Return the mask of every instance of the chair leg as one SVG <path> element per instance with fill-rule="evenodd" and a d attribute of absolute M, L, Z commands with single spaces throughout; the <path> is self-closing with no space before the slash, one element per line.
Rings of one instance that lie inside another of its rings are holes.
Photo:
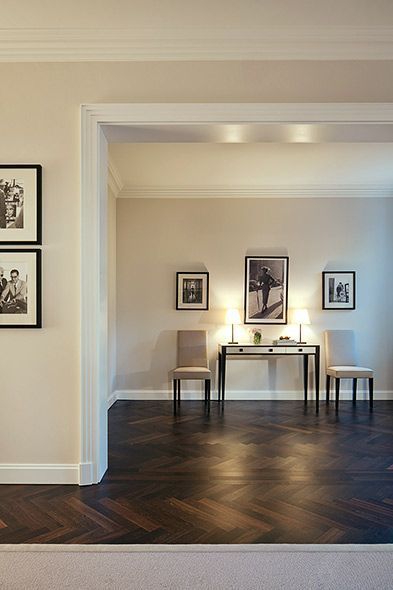
<path fill-rule="evenodd" d="M 173 379 L 173 400 L 176 405 L 177 389 L 177 379 Z"/>
<path fill-rule="evenodd" d="M 182 380 L 178 379 L 177 390 L 178 405 L 180 405 L 181 389 L 181 381 Z"/>
<path fill-rule="evenodd" d="M 352 400 L 354 404 L 356 402 L 357 394 L 357 378 L 353 378 L 353 387 Z"/>
<path fill-rule="evenodd" d="M 374 380 L 373 378 L 369 378 L 369 406 L 371 411 L 373 408 L 373 384 Z"/>
<path fill-rule="evenodd" d="M 208 399 L 208 383 L 209 383 L 207 379 L 206 378 L 204 382 L 205 390 L 205 404 L 207 403 Z"/>
<path fill-rule="evenodd" d="M 340 378 L 336 378 L 335 382 L 336 390 L 336 398 L 335 403 L 336 411 L 338 411 L 339 403 L 340 384 Z"/>
<path fill-rule="evenodd" d="M 329 403 L 330 393 L 330 375 L 326 375 L 326 401 L 327 405 Z"/>

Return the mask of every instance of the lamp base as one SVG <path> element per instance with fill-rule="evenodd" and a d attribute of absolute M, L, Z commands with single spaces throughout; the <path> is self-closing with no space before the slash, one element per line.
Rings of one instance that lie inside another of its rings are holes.
<path fill-rule="evenodd" d="M 238 344 L 238 341 L 228 341 L 227 345 L 228 344 Z"/>
<path fill-rule="evenodd" d="M 303 341 L 302 341 L 298 341 L 297 344 L 299 345 L 303 345 L 308 343 Z"/>

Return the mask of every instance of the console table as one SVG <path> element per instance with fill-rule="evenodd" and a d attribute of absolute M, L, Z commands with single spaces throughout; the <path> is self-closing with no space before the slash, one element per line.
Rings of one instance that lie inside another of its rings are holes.
<path fill-rule="evenodd" d="M 320 359 L 320 346 L 314 344 L 282 345 L 275 346 L 270 344 L 234 344 L 224 343 L 218 345 L 218 397 L 219 401 L 224 401 L 225 397 L 226 363 L 228 357 L 235 357 L 260 356 L 266 358 L 270 356 L 291 356 L 295 355 L 303 357 L 304 389 L 304 400 L 307 404 L 308 390 L 308 374 L 309 356 L 314 358 L 315 387 L 316 401 L 316 409 L 318 412 L 319 406 Z"/>

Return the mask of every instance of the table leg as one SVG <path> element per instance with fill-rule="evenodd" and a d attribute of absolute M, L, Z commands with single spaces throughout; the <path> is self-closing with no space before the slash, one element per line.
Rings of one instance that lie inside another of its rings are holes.
<path fill-rule="evenodd" d="M 221 399 L 221 382 L 222 362 L 222 355 L 220 351 L 218 354 L 218 401 L 222 400 Z"/>
<path fill-rule="evenodd" d="M 314 356 L 315 368 L 315 382 L 316 404 L 316 411 L 318 414 L 319 410 L 319 399 L 320 377 L 320 350 L 319 345 L 316 350 L 315 357 Z"/>
<path fill-rule="evenodd" d="M 226 369 L 226 354 L 225 351 L 222 355 L 222 369 L 221 373 L 222 373 L 221 377 L 222 381 L 221 385 L 222 401 L 223 402 L 224 402 L 225 396 L 225 389 Z"/>
<path fill-rule="evenodd" d="M 304 353 L 303 358 L 304 380 L 304 403 L 307 404 L 308 394 L 308 355 Z"/>

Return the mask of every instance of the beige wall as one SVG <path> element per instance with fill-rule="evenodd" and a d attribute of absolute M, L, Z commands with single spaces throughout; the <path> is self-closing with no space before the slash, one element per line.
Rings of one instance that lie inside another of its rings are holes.
<path fill-rule="evenodd" d="M 77 463 L 79 459 L 80 402 L 80 106 L 84 103 L 115 102 L 243 102 L 274 101 L 281 102 L 304 101 L 393 101 L 393 64 L 388 62 L 340 62 L 206 63 L 156 63 L 0 64 L 0 74 L 3 82 L 0 97 L 0 161 L 4 163 L 41 163 L 43 167 L 43 330 L 1 330 L 3 381 L 1 392 L 0 435 L 0 463 Z M 240 261 L 235 276 L 241 277 L 243 249 L 238 246 L 235 251 Z M 208 258 L 202 252 L 195 254 L 195 262 Z M 307 253 L 306 241 L 302 249 L 302 259 Z M 178 267 L 180 260 L 173 260 L 173 271 Z M 139 329 L 138 335 L 142 340 L 146 331 Z M 174 329 L 172 320 L 167 329 Z M 139 370 L 146 370 L 146 363 Z"/>
<path fill-rule="evenodd" d="M 211 366 L 215 367 L 217 342 L 229 340 L 229 329 L 223 326 L 226 307 L 243 308 L 244 276 L 244 256 L 249 255 L 290 255 L 289 307 L 307 307 L 310 311 L 312 325 L 306 329 L 309 342 L 322 342 L 322 330 L 337 328 L 354 329 L 358 336 L 360 361 L 376 368 L 376 390 L 393 391 L 393 372 L 391 360 L 393 341 L 390 305 L 390 293 L 393 286 L 391 256 L 393 240 L 390 230 L 393 219 L 393 199 L 322 199 L 150 199 L 118 199 L 117 243 L 118 259 L 117 271 L 118 333 L 118 389 L 146 392 L 168 388 L 168 372 L 175 364 L 176 329 L 207 329 L 209 333 Z M 299 358 L 275 362 L 236 361 L 229 366 L 228 388 L 237 392 L 270 391 L 277 392 L 301 390 L 302 370 Z M 357 309 L 353 311 L 321 311 L 321 271 L 326 270 L 355 270 L 357 274 Z M 210 311 L 175 311 L 175 271 L 197 271 L 208 270 L 210 274 Z M 295 326 L 262 326 L 263 334 L 267 339 L 299 332 Z M 239 339 L 250 338 L 245 326 L 237 328 Z M 374 345 L 383 341 L 383 347 Z"/>

